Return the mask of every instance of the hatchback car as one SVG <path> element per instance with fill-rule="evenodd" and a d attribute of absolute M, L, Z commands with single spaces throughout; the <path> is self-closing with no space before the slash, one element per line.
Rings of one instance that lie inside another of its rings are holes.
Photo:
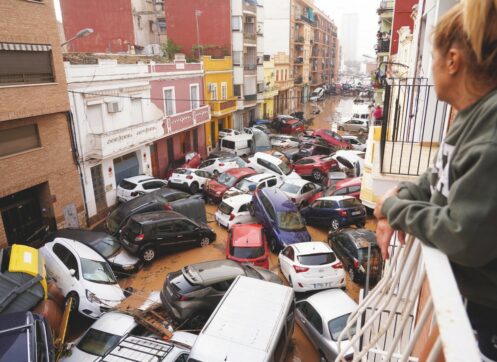
<path fill-rule="evenodd" d="M 330 188 L 328 192 L 330 196 L 346 196 L 346 195 L 355 197 L 356 199 L 360 198 L 362 179 L 361 177 L 357 177 L 353 178 L 349 178 L 336 182 L 335 185 Z"/>
<path fill-rule="evenodd" d="M 337 133 L 327 129 L 316 129 L 313 134 L 314 137 L 319 137 L 323 140 L 330 145 L 339 149 L 350 149 L 353 147 L 339 135 Z"/>
<path fill-rule="evenodd" d="M 311 237 L 306 228 L 305 223 L 296 206 L 282 191 L 276 188 L 268 188 L 259 190 L 253 195 L 252 202 L 250 206 L 251 215 L 255 216 L 263 226 L 265 230 L 271 252 L 276 252 L 288 245 L 293 243 L 310 241 Z"/>
<path fill-rule="evenodd" d="M 362 136 L 367 134 L 369 129 L 369 122 L 368 120 L 360 119 L 351 119 L 339 124 L 337 128 L 340 131 L 344 131 L 356 133 Z"/>
<path fill-rule="evenodd" d="M 125 248 L 134 255 L 138 255 L 143 261 L 148 263 L 155 259 L 158 253 L 166 251 L 176 251 L 186 247 L 199 246 L 203 247 L 208 245 L 216 239 L 216 235 L 212 229 L 205 224 L 197 223 L 178 213 L 173 211 L 157 211 L 155 212 L 143 213 L 131 216 L 121 233 L 120 241 Z"/>
<path fill-rule="evenodd" d="M 226 198 L 241 194 L 245 194 L 252 193 L 256 190 L 266 187 L 275 187 L 280 186 L 281 182 L 274 174 L 268 173 L 263 173 L 259 174 L 255 174 L 247 177 L 243 179 L 239 182 L 233 187 L 226 191 L 223 195 L 223 199 Z"/>
<path fill-rule="evenodd" d="M 252 194 L 242 194 L 223 199 L 219 205 L 217 210 L 215 214 L 215 218 L 217 223 L 229 229 L 236 224 L 244 224 L 257 222 L 256 218 L 250 215 L 249 208 L 252 198 Z"/>
<path fill-rule="evenodd" d="M 276 157 L 263 152 L 257 152 L 249 160 L 248 166 L 256 170 L 261 173 L 270 173 L 278 177 L 282 181 L 289 178 L 295 178 L 299 179 L 301 178 L 293 169 L 292 165 L 289 164 Z"/>
<path fill-rule="evenodd" d="M 342 227 L 352 225 L 356 225 L 359 227 L 364 227 L 366 220 L 366 209 L 356 198 L 349 196 L 326 196 L 318 199 L 301 211 L 302 214 L 308 224 L 313 225 L 330 227 L 329 228 L 335 231 Z"/>
<path fill-rule="evenodd" d="M 54 281 L 66 298 L 73 297 L 73 309 L 90 318 L 96 318 L 121 302 L 125 297 L 110 267 L 103 257 L 89 247 L 79 242 L 63 238 L 57 238 L 53 241 L 45 244 L 40 250 L 45 260 L 47 273 Z"/>
<path fill-rule="evenodd" d="M 234 186 L 240 181 L 244 178 L 258 173 L 251 168 L 245 167 L 243 168 L 239 168 L 231 169 L 219 175 L 218 179 L 213 179 L 208 182 L 205 187 L 204 191 L 208 198 L 209 198 L 215 202 L 221 201 L 225 192 L 229 189 Z"/>
<path fill-rule="evenodd" d="M 306 180 L 300 179 L 289 179 L 282 184 L 279 188 L 282 191 L 300 208 L 308 205 L 318 198 L 322 196 L 322 190 L 321 186 L 317 185 L 312 182 Z"/>
<path fill-rule="evenodd" d="M 351 280 L 357 282 L 364 282 L 366 279 L 366 275 L 368 268 L 368 259 L 369 261 L 370 282 L 374 284 L 381 278 L 383 263 L 380 250 L 374 233 L 365 229 L 348 229 L 337 233 L 329 232 L 328 241 L 342 263 L 344 268 L 348 273 Z"/>
<path fill-rule="evenodd" d="M 336 257 L 332 249 L 328 244 L 318 241 L 310 241 L 312 242 L 298 243 L 287 246 L 278 256 L 281 271 L 287 280 L 289 284 L 296 292 L 343 287 L 345 284 L 344 274 L 342 264 Z"/>
<path fill-rule="evenodd" d="M 345 135 L 341 137 L 351 144 L 353 150 L 362 151 L 360 152 L 365 152 L 367 148 L 367 145 L 361 141 L 358 137 L 349 135 Z"/>
<path fill-rule="evenodd" d="M 166 181 L 158 179 L 145 175 L 141 175 L 137 176 L 131 177 L 125 179 L 121 181 L 117 187 L 117 199 L 121 202 L 125 202 L 137 197 L 156 190 L 167 185 Z"/>
<path fill-rule="evenodd" d="M 168 186 L 175 188 L 185 189 L 189 191 L 193 194 L 197 193 L 199 190 L 203 189 L 205 185 L 212 177 L 210 173 L 206 171 L 198 169 L 189 169 L 181 168 L 175 170 L 170 177 L 168 181 Z"/>
<path fill-rule="evenodd" d="M 311 156 L 307 157 L 304 157 L 293 163 L 294 170 L 302 177 L 312 177 L 314 181 L 318 182 L 322 180 L 329 172 L 334 170 L 338 170 L 338 162 L 331 156 Z"/>
<path fill-rule="evenodd" d="M 226 242 L 226 258 L 241 263 L 255 265 L 269 270 L 269 260 L 267 242 L 262 225 L 258 224 L 246 224 L 244 225 L 233 225 L 233 226 L 228 234 L 228 238 Z"/>
<path fill-rule="evenodd" d="M 341 333 L 346 327 L 349 316 L 357 310 L 358 306 L 346 293 L 339 289 L 331 289 L 316 293 L 303 300 L 296 303 L 296 321 L 314 346 L 319 351 L 320 355 L 321 361 L 334 361 L 338 355 L 338 339 Z M 346 350 L 350 342 L 345 339 L 340 344 L 340 350 Z M 352 361 L 353 357 L 352 353 L 345 355 L 345 361 Z"/>
<path fill-rule="evenodd" d="M 228 170 L 234 168 L 246 167 L 246 162 L 238 156 L 229 155 L 231 156 L 228 156 L 208 159 L 204 161 L 200 164 L 199 169 L 210 173 L 215 176 Z"/>
<path fill-rule="evenodd" d="M 297 118 L 291 116 L 285 115 L 279 115 L 274 118 L 271 124 L 271 128 L 272 128 L 278 132 L 283 134 L 296 135 L 304 133 L 305 129 L 303 122 Z"/>
<path fill-rule="evenodd" d="M 240 275 L 282 284 L 277 275 L 268 270 L 255 266 L 241 264 L 231 260 L 215 260 L 185 266 L 181 270 L 168 273 L 160 297 L 163 305 L 170 315 L 180 323 L 186 322 L 191 329 L 200 329 L 205 323 L 236 277 Z"/>
<path fill-rule="evenodd" d="M 75 240 L 88 246 L 101 255 L 108 263 L 116 275 L 121 276 L 126 276 L 131 273 L 135 273 L 141 268 L 142 264 L 141 260 L 130 254 L 124 249 L 116 238 L 104 232 L 80 229 L 61 229 L 53 233 L 47 238 L 46 242 L 50 242 L 57 238 L 64 238 L 72 240 Z"/>

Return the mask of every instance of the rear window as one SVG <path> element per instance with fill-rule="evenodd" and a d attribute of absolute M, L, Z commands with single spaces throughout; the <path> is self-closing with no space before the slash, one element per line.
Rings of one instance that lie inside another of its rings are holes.
<path fill-rule="evenodd" d="M 331 253 L 312 254 L 306 255 L 302 255 L 298 256 L 298 260 L 300 264 L 305 265 L 313 266 L 314 265 L 324 265 L 332 263 L 337 260 L 334 254 L 334 253 L 329 252 Z"/>
<path fill-rule="evenodd" d="M 118 185 L 122 188 L 128 190 L 133 190 L 136 186 L 136 184 L 128 181 L 127 180 L 124 180 Z"/>
<path fill-rule="evenodd" d="M 265 250 L 263 246 L 259 247 L 235 247 L 232 245 L 230 245 L 230 254 L 235 257 L 237 258 L 248 259 L 254 259 L 263 256 L 265 252 Z"/>
<path fill-rule="evenodd" d="M 227 203 L 223 202 L 221 202 L 218 208 L 222 213 L 228 215 L 233 211 L 233 207 L 229 206 Z"/>
<path fill-rule="evenodd" d="M 127 227 L 131 232 L 136 234 L 140 234 L 142 229 L 142 225 L 136 221 L 130 218 L 127 224 Z"/>
<path fill-rule="evenodd" d="M 191 170 L 183 169 L 177 169 L 173 172 L 176 174 L 185 174 L 187 175 L 192 173 L 192 171 Z"/>
<path fill-rule="evenodd" d="M 106 354 L 109 350 L 116 346 L 121 338 L 121 336 L 115 335 L 94 329 L 89 329 L 88 331 L 82 339 L 77 345 L 78 349 L 90 354 L 98 356 L 102 356 Z"/>
<path fill-rule="evenodd" d="M 282 184 L 280 188 L 283 192 L 287 192 L 292 194 L 296 194 L 299 192 L 300 188 L 299 186 L 289 183 L 286 183 L 286 182 Z"/>
<path fill-rule="evenodd" d="M 345 199 L 340 201 L 340 205 L 342 208 L 357 207 L 362 205 L 357 199 L 353 198 L 349 199 Z"/>
<path fill-rule="evenodd" d="M 223 173 L 218 177 L 217 182 L 228 187 L 231 187 L 236 183 L 237 179 L 237 178 L 233 176 L 228 173 Z"/>

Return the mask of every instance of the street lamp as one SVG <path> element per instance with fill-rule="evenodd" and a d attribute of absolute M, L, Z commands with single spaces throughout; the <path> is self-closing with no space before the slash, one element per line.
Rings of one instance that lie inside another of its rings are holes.
<path fill-rule="evenodd" d="M 84 37 L 85 37 L 93 33 L 94 31 L 93 29 L 89 28 L 85 28 L 81 30 L 74 36 L 61 44 L 61 46 L 63 46 L 74 40 Z"/>

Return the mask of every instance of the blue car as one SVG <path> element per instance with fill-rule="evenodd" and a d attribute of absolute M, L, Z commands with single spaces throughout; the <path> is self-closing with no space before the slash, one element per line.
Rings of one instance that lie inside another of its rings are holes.
<path fill-rule="evenodd" d="M 366 220 L 366 208 L 355 198 L 351 196 L 330 196 L 317 199 L 309 206 L 301 210 L 302 215 L 309 225 L 326 226 L 335 231 L 343 227 L 352 225 L 356 225 L 360 228 L 364 227 Z"/>
<path fill-rule="evenodd" d="M 251 215 L 256 217 L 263 226 L 267 237 L 270 250 L 275 253 L 290 244 L 302 242 L 310 241 L 311 237 L 306 228 L 305 222 L 294 203 L 280 190 L 276 188 L 263 188 L 254 193 L 249 209 Z"/>

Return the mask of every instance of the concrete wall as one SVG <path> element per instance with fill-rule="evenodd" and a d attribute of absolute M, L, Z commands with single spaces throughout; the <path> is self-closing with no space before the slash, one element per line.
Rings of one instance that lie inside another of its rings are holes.
<path fill-rule="evenodd" d="M 264 7 L 264 54 L 274 55 L 281 52 L 290 55 L 290 0 L 270 0 L 265 2 Z"/>

